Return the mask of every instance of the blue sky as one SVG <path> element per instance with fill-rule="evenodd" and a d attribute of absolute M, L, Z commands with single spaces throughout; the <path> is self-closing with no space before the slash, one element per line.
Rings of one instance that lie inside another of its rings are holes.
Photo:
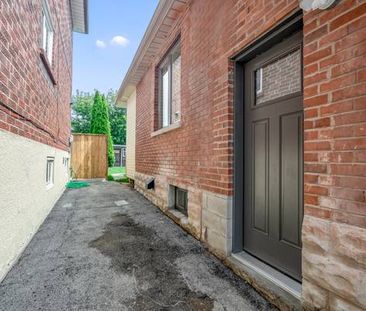
<path fill-rule="evenodd" d="M 118 89 L 135 53 L 157 5 L 158 0 L 89 0 L 89 35 L 74 33 L 73 76 L 73 94 L 77 89 L 87 92 L 97 89 L 105 93 L 109 88 Z"/>

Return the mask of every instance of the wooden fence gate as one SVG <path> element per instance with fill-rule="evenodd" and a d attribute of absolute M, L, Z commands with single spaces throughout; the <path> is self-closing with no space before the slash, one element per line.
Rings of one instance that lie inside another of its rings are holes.
<path fill-rule="evenodd" d="M 73 134 L 73 140 L 71 150 L 71 159 L 72 175 L 74 178 L 81 179 L 104 178 L 107 176 L 108 165 L 107 154 L 107 139 L 106 135 L 92 134 Z"/>

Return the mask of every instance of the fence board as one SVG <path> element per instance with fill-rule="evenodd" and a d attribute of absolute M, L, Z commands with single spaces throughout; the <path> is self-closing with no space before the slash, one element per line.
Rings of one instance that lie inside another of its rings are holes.
<path fill-rule="evenodd" d="M 108 167 L 107 154 L 107 139 L 106 135 L 86 134 L 73 134 L 73 140 L 71 150 L 71 165 L 73 172 L 74 177 L 78 179 L 106 178 L 107 174 Z"/>

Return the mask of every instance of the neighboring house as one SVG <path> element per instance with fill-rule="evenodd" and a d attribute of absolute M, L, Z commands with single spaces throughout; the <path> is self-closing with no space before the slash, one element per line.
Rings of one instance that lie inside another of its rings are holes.
<path fill-rule="evenodd" d="M 132 182 L 135 178 L 135 143 L 136 137 L 135 139 L 136 133 L 136 92 L 133 87 L 131 88 L 125 88 L 123 96 L 125 97 L 118 99 L 121 103 L 121 107 L 125 108 L 127 109 L 126 124 L 126 175 Z"/>
<path fill-rule="evenodd" d="M 137 141 L 131 155 L 127 148 L 127 159 L 135 155 L 134 181 L 136 189 L 197 238 L 206 243 L 212 251 L 278 306 L 303 304 L 313 309 L 357 310 L 366 308 L 366 206 L 365 199 L 366 177 L 366 104 L 366 5 L 364 1 L 300 1 L 307 11 L 300 9 L 299 1 L 211 0 L 161 0 L 119 90 L 117 103 L 131 108 L 131 118 L 136 113 L 136 119 L 128 121 L 127 141 Z M 325 5 L 322 9 L 311 10 L 311 3 Z"/>
<path fill-rule="evenodd" d="M 70 113 L 72 69 L 72 31 L 87 33 L 87 0 L 34 0 L 32 1 L 0 1 L 0 185 L 0 281 L 4 277 L 35 233 L 63 191 L 69 178 Z"/>

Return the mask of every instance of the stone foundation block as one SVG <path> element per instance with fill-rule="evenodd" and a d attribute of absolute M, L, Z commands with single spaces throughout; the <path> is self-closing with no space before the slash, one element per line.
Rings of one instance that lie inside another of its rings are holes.
<path fill-rule="evenodd" d="M 360 311 L 365 310 L 365 309 L 358 307 L 346 301 L 341 298 L 334 296 L 333 295 L 330 299 L 330 310 L 339 311 Z"/>
<path fill-rule="evenodd" d="M 331 227 L 331 236 L 333 240 L 333 249 L 335 254 L 352 263 L 361 265 L 366 268 L 366 229 L 348 225 L 346 224 L 332 223 L 330 229 Z M 366 293 L 366 286 L 365 291 Z"/>
<path fill-rule="evenodd" d="M 331 243 L 330 232 L 330 223 L 329 221 L 309 216 L 305 216 L 303 221 L 302 234 L 302 241 L 304 246 L 309 252 L 313 252 L 321 254 L 328 253 L 330 248 Z"/>
<path fill-rule="evenodd" d="M 304 302 L 304 306 L 305 306 L 307 310 L 325 310 L 328 304 L 328 291 L 310 282 L 306 279 L 303 279 L 302 288 L 302 298 Z"/>
<path fill-rule="evenodd" d="M 202 221 L 203 239 L 213 251 L 223 257 L 225 257 L 230 254 L 232 245 L 232 197 L 220 195 L 205 191 L 203 192 Z"/>
<path fill-rule="evenodd" d="M 362 307 L 366 308 L 366 275 L 365 270 L 357 266 L 352 266 L 345 263 L 343 259 L 339 257 L 335 257 L 330 254 L 322 255 L 312 253 L 310 249 L 303 248 L 303 276 L 311 282 L 336 294 L 348 300 L 351 300 Z"/>

